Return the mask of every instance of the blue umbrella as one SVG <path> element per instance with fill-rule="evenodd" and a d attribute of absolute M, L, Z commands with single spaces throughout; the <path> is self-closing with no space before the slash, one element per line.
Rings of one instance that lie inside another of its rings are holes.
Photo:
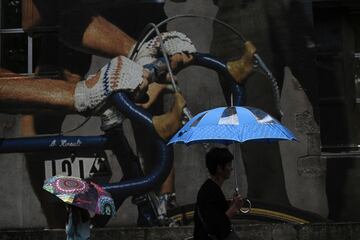
<path fill-rule="evenodd" d="M 232 106 L 230 107 L 220 107 L 199 113 L 183 126 L 170 140 L 167 144 L 182 143 L 188 144 L 199 143 L 215 143 L 230 144 L 235 142 L 258 141 L 296 140 L 294 134 L 270 115 L 259 109 L 251 107 L 246 107 Z M 234 167 L 235 187 L 235 194 L 239 191 L 236 175 L 236 167 Z M 251 207 L 251 203 L 249 199 L 245 199 L 249 206 L 246 210 L 240 209 L 241 212 L 246 213 L 250 211 Z"/>
<path fill-rule="evenodd" d="M 249 107 L 243 107 L 234 106 L 230 107 L 220 107 L 199 113 L 183 126 L 172 138 L 167 144 L 182 143 L 188 144 L 210 142 L 228 144 L 236 142 L 257 141 L 295 140 L 297 140 L 293 133 L 274 118 L 260 109 Z"/>

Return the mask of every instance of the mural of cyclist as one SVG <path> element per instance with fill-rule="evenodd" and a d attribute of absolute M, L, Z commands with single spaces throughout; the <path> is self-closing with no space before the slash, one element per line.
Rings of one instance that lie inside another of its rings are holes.
<path fill-rule="evenodd" d="M 105 66 L 94 76 L 89 77 L 86 81 L 77 83 L 72 83 L 59 80 L 55 81 L 43 78 L 33 79 L 26 79 L 24 76 L 8 73 L 6 78 L 4 72 L 3 74 L 0 83 L 1 88 L 0 107 L 3 111 L 9 110 L 13 112 L 25 109 L 29 111 L 34 108 L 37 112 L 41 109 L 48 109 L 66 112 L 78 112 L 86 114 L 101 112 L 101 108 L 99 108 L 107 97 L 116 91 L 126 92 L 128 97 L 122 98 L 121 104 L 131 106 L 133 101 L 138 102 L 146 91 L 149 81 L 153 80 L 147 69 L 151 69 L 153 64 L 146 64 L 144 68 L 138 64 L 122 56 L 113 59 L 110 63 Z M 174 72 L 178 70 L 176 66 L 180 65 L 185 66 L 192 61 L 192 56 L 188 53 L 192 53 L 196 51 L 190 40 L 183 34 L 176 32 L 169 32 L 163 34 L 164 45 L 168 47 Z M 181 124 L 180 120 L 184 105 L 184 101 L 180 95 L 176 93 L 176 98 L 175 105 L 170 112 L 160 116 L 153 117 L 151 123 L 157 134 L 162 139 L 166 139 L 174 133 Z M 251 43 L 246 44 L 247 53 L 238 61 L 239 65 L 231 64 L 231 69 L 228 69 L 233 76 L 235 80 L 241 82 L 251 72 L 251 68 L 241 69 L 251 63 L 251 58 L 247 58 L 256 51 Z M 144 50 L 140 49 L 139 55 L 147 58 L 152 57 L 142 53 L 152 53 L 160 50 L 157 39 L 150 41 L 143 46 Z M 180 45 L 181 49 L 174 47 Z M 124 150 L 122 146 L 121 153 Z M 126 176 L 128 180 L 130 176 Z"/>
<path fill-rule="evenodd" d="M 22 24 L 25 31 L 34 36 L 39 36 L 42 27 L 58 27 L 58 32 L 54 34 L 41 34 L 42 44 L 37 72 L 39 75 L 55 71 L 59 73 L 57 78 L 75 83 L 81 80 L 88 70 L 91 60 L 91 54 L 112 58 L 116 56 L 128 56 L 131 48 L 136 42 L 132 39 L 137 39 L 146 24 L 150 22 L 159 22 L 165 18 L 164 5 L 164 0 L 145 0 L 109 2 L 88 0 L 82 1 L 78 0 L 74 1 L 54 1 L 50 2 L 45 0 L 22 1 Z M 60 115 L 58 110 L 57 115 L 39 113 L 22 117 L 22 133 L 27 136 L 42 133 L 58 133 L 61 129 L 61 123 L 66 115 Z M 163 113 L 161 101 L 153 106 L 163 90 L 167 90 L 167 85 L 152 83 L 149 88 L 149 101 L 141 105 L 157 115 Z M 44 167 L 40 161 L 30 161 L 42 156 L 32 154 L 27 156 L 30 160 L 26 162 L 29 172 L 37 172 L 30 175 L 32 183 L 36 192 L 42 184 Z M 50 227 L 60 227 L 59 219 L 64 218 L 64 216 L 57 217 L 51 209 L 49 202 L 42 205 Z M 170 176 L 167 186 L 174 186 Z M 140 140 L 146 139 L 142 137 L 137 141 L 138 146 L 143 144 Z M 62 85 L 59 81 L 53 85 Z M 167 187 L 166 192 L 173 190 Z M 137 132 L 134 126 L 136 140 Z M 34 89 L 36 85 L 30 83 Z M 47 124 L 42 124 L 45 120 Z M 36 194 L 40 196 L 41 192 Z"/>
<path fill-rule="evenodd" d="M 64 70 L 57 81 L 40 77 L 35 81 L 28 79 L 23 79 L 19 76 L 10 79 L 2 85 L 3 109 L 13 111 L 15 106 L 17 111 L 24 110 L 28 111 L 32 106 L 37 112 L 41 108 L 56 110 L 58 114 L 62 111 L 68 113 L 79 111 L 78 99 L 73 94 L 74 90 L 82 88 L 91 92 L 88 88 L 96 87 L 105 79 L 99 76 L 107 70 L 101 69 L 96 77 L 89 77 L 84 83 L 76 84 L 85 73 L 90 59 L 85 55 L 85 60 L 78 60 L 83 58 L 82 52 L 74 51 L 74 49 L 109 57 L 113 57 L 116 54 L 128 56 L 131 48 L 135 42 L 121 30 L 110 21 L 111 17 L 106 18 L 94 11 L 89 11 L 83 15 L 79 13 L 94 5 L 90 5 L 83 8 L 79 7 L 86 1 L 71 1 L 72 5 L 66 0 L 46 7 L 46 2 L 34 0 L 35 6 L 42 6 L 34 9 L 34 5 L 26 7 L 32 1 L 23 1 L 23 14 L 30 16 L 30 21 L 26 16 L 23 20 L 24 28 L 31 34 L 37 35 L 36 28 L 40 24 L 49 25 L 61 22 L 59 26 L 59 35 L 52 36 L 49 40 L 44 40 L 44 49 L 51 49 L 48 44 L 53 44 L 55 38 L 62 45 L 59 49 L 58 53 L 66 53 L 62 63 L 56 62 L 50 54 L 42 62 L 38 69 L 41 73 L 41 68 L 49 63 L 60 66 Z M 165 140 L 177 127 L 175 119 L 179 119 L 180 110 L 184 104 L 182 97 L 176 94 L 176 107 L 170 113 L 163 117 L 164 121 L 157 121 L 157 133 Z M 125 89 L 131 96 L 132 100 L 137 100 L 136 93 L 143 93 L 148 80 L 145 72 L 139 87 Z M 48 211 L 50 218 L 54 220 L 54 224 L 49 224 L 49 227 L 63 227 L 63 222 L 56 215 L 57 211 Z M 119 70 L 116 66 L 128 61 L 122 58 L 114 58 L 108 67 Z M 69 23 L 71 19 L 75 19 L 80 16 L 90 19 L 80 21 L 82 28 Z M 38 161 L 34 161 L 32 165 L 37 168 L 38 172 L 43 172 L 43 167 L 39 166 Z M 181 55 L 180 61 L 185 62 L 190 60 L 187 55 Z M 151 90 L 155 83 L 151 83 L 148 92 L 151 101 L 153 95 Z M 59 14 L 53 14 L 59 6 L 65 10 Z M 53 126 L 56 128 L 47 130 L 58 133 L 59 126 Z M 28 91 L 17 87 L 21 85 L 27 86 Z M 108 36 L 111 31 L 111 38 L 99 38 L 99 36 Z M 28 135 L 36 133 L 33 129 L 29 129 Z M 82 65 L 81 70 L 70 67 Z M 142 104 L 145 108 L 149 108 L 149 102 Z M 13 94 L 6 94 L 7 90 L 12 90 Z M 95 4 L 103 1 L 88 1 Z M 91 111 L 93 106 L 84 106 Z M 121 91 L 125 91 L 124 86 L 120 86 Z M 85 98 L 95 95 L 89 93 Z M 56 122 L 61 123 L 62 117 Z M 70 36 L 74 33 L 80 36 Z M 53 11 L 45 11 L 50 9 L 56 9 Z M 80 56 L 74 58 L 75 54 Z M 162 89 L 167 88 L 161 85 Z M 175 115 L 174 119 L 170 117 Z M 115 88 L 114 91 L 120 90 Z M 125 25 L 122 29 L 126 29 Z M 45 51 L 51 53 L 53 51 Z M 50 124 L 42 124 L 46 126 Z"/>
<path fill-rule="evenodd" d="M 59 80 L 55 81 L 48 79 L 25 79 L 18 75 L 11 74 L 8 78 L 4 77 L 0 80 L 1 88 L 1 105 L 2 109 L 16 109 L 19 111 L 24 108 L 36 110 L 43 109 L 50 109 L 58 111 L 73 112 L 77 112 L 86 114 L 95 113 L 100 110 L 99 107 L 105 100 L 109 96 L 114 92 L 118 91 L 125 92 L 127 96 L 123 98 L 127 105 L 131 105 L 139 100 L 145 94 L 150 81 L 152 80 L 149 73 L 146 69 L 151 69 L 152 64 L 148 64 L 145 69 L 139 64 L 123 56 L 112 59 L 110 63 L 103 67 L 96 75 L 89 78 L 76 84 Z M 158 136 L 165 139 L 174 133 L 181 124 L 182 109 L 186 103 L 180 94 L 176 94 L 176 107 L 166 114 L 161 116 L 156 116 L 152 118 L 153 124 Z M 165 33 L 164 40 L 166 44 L 171 44 L 171 42 L 178 46 L 179 42 L 185 35 L 175 32 Z M 194 47 L 188 40 L 188 47 L 181 46 L 183 50 L 188 53 L 196 51 Z M 151 46 L 147 44 L 145 50 L 158 51 L 155 46 Z M 184 53 L 181 58 L 186 60 L 184 62 L 193 58 Z M 174 51 L 171 55 L 176 55 Z M 117 204 L 121 205 L 121 201 Z"/>

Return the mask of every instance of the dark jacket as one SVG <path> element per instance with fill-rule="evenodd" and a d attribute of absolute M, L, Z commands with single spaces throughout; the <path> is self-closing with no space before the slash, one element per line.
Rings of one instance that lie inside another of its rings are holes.
<path fill-rule="evenodd" d="M 209 240 L 208 233 L 215 235 L 218 239 L 222 239 L 228 236 L 231 230 L 231 223 L 228 217 L 225 213 L 228 210 L 229 206 L 221 189 L 212 179 L 208 179 L 201 187 L 198 193 L 197 198 L 197 206 L 195 212 L 194 220 L 195 224 L 194 233 L 194 240 Z M 201 216 L 206 226 L 204 228 L 204 225 L 200 219 L 198 211 L 200 211 Z"/>

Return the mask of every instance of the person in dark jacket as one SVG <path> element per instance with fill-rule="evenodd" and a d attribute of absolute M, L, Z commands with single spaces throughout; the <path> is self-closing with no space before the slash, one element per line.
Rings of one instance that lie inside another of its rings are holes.
<path fill-rule="evenodd" d="M 227 148 L 223 148 L 213 147 L 206 155 L 206 166 L 210 174 L 210 178 L 205 181 L 198 193 L 194 221 L 195 221 L 194 236 L 194 240 L 223 239 L 238 239 L 237 235 L 232 230 L 230 219 L 237 213 L 241 207 L 243 202 L 240 195 L 235 195 L 230 205 L 227 202 L 221 188 L 225 180 L 229 179 L 232 171 L 232 164 L 233 156 Z"/>

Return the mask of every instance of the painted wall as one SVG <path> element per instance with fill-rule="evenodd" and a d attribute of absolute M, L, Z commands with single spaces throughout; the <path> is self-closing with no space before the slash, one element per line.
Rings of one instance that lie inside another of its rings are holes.
<path fill-rule="evenodd" d="M 298 143 L 280 143 L 280 150 L 285 186 L 288 199 L 293 206 L 327 216 L 327 203 L 325 193 L 325 180 L 326 166 L 320 158 L 319 126 L 315 123 L 310 102 L 299 86 L 299 82 L 286 70 L 281 103 L 284 111 L 283 123 L 296 133 L 299 139 Z M 23 154 L 0 154 L 0 177 L 2 183 L 0 189 L 2 196 L 0 200 L 0 228 L 46 227 L 46 220 L 42 212 L 40 204 L 30 184 L 29 176 L 25 164 L 25 158 Z M 176 186 L 177 200 L 179 205 L 189 204 L 195 201 L 197 191 L 207 176 L 204 161 L 205 149 L 201 146 L 187 146 L 176 145 L 175 152 Z M 196 113 L 209 108 L 226 105 L 216 75 L 213 71 L 197 67 L 192 67 L 181 72 L 178 77 L 180 86 L 192 112 Z M 182 19 L 171 23 L 168 28 L 186 33 L 193 41 L 200 52 L 209 52 L 213 37 L 212 24 L 206 20 L 198 19 Z M 192 0 L 181 3 L 167 2 L 165 6 L 166 12 L 169 16 L 188 13 L 215 17 L 219 8 L 208 0 Z M 259 76 L 247 84 L 248 90 L 248 98 L 261 108 L 261 102 L 271 100 L 271 94 L 269 86 L 264 77 Z M 135 207 L 128 198 L 119 210 L 117 215 L 110 221 L 109 226 L 127 225 L 135 225 L 137 216 Z M 12 137 L 19 136 L 19 116 L 1 114 L 0 119 L 0 137 Z M 237 161 L 238 178 L 242 195 L 247 196 L 248 190 L 247 178 L 244 164 L 241 160 L 241 154 L 239 144 L 228 147 L 234 151 Z M 94 118 L 82 128 L 70 134 L 99 134 L 99 119 Z M 121 177 L 121 170 L 111 153 L 107 152 L 112 171 L 111 181 L 118 181 Z M 63 129 L 69 129 L 82 122 L 83 118 L 76 116 L 67 116 L 63 125 Z M 272 169 L 262 169 L 252 169 L 252 173 L 259 170 L 260 174 L 256 179 L 258 187 L 271 185 L 260 175 Z M 93 57 L 90 74 L 106 63 L 108 59 Z M 235 179 L 231 178 L 224 187 L 226 195 L 231 196 Z M 271 189 L 267 189 L 265 199 L 276 202 L 277 196 Z M 125 127 L 131 143 L 134 145 L 130 124 L 125 121 Z M 272 105 L 269 110 L 274 110 Z M 260 21 L 254 24 L 262 24 Z M 259 45 L 259 49 L 264 48 Z M 265 100 L 261 98 L 265 95 Z"/>

